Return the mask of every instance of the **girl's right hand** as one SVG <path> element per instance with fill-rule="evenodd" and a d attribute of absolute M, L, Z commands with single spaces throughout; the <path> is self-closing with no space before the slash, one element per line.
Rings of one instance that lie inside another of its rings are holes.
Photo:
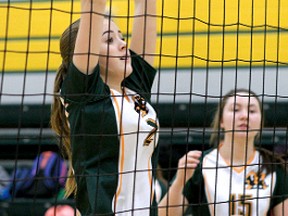
<path fill-rule="evenodd" d="M 179 159 L 178 165 L 178 169 L 175 181 L 176 181 L 180 184 L 184 184 L 185 183 L 193 176 L 195 169 L 198 165 L 200 161 L 199 158 L 201 157 L 202 153 L 201 151 L 189 151 L 189 152 Z M 183 186 L 184 188 L 184 185 Z"/>

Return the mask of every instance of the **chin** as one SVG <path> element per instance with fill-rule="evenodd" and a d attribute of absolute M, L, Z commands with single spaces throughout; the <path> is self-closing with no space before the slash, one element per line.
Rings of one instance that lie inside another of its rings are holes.
<path fill-rule="evenodd" d="M 245 132 L 238 132 L 233 136 L 240 138 L 245 139 L 249 138 L 247 139 L 255 138 L 257 134 L 256 134 L 252 132 L 247 132 L 249 133 Z"/>
<path fill-rule="evenodd" d="M 133 71 L 132 66 L 128 65 L 130 66 L 127 65 L 125 75 L 125 77 L 128 77 L 132 72 Z"/>

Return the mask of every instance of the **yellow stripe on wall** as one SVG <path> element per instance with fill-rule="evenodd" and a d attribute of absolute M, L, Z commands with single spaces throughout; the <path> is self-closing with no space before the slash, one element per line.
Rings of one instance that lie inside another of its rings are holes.
<path fill-rule="evenodd" d="M 193 59 L 194 66 L 201 67 L 211 66 L 212 67 L 220 67 L 223 61 L 225 62 L 224 66 L 236 66 L 236 60 L 238 60 L 237 64 L 240 66 L 246 65 L 247 67 L 250 63 L 250 61 L 254 62 L 252 66 L 259 66 L 264 65 L 264 60 L 266 65 L 271 65 L 275 61 L 287 64 L 288 60 L 288 49 L 283 49 L 285 42 L 287 45 L 288 39 L 288 34 L 283 34 L 278 38 L 277 34 L 269 34 L 265 35 L 261 34 L 254 34 L 252 37 L 248 34 L 234 35 L 236 34 L 216 34 L 214 35 L 194 35 L 194 43 L 192 43 L 192 36 L 180 36 L 177 43 L 175 37 L 168 37 L 163 39 L 162 50 L 162 66 L 166 67 L 175 67 L 176 63 L 177 44 L 179 52 L 177 58 L 179 67 L 187 67 L 191 66 L 191 62 Z"/>
<path fill-rule="evenodd" d="M 194 1 L 188 0 L 168 0 L 162 1 L 158 0 L 158 47 L 157 54 L 162 54 L 160 64 L 160 58 L 156 58 L 156 66 L 167 68 L 186 68 L 193 67 L 249 66 L 252 60 L 252 66 L 273 65 L 277 62 L 285 66 L 288 61 L 288 1 L 262 0 L 229 0 L 208 1 L 198 0 Z M 42 1 L 30 3 L 26 2 L 11 2 L 9 6 L 7 2 L 0 4 L 0 69 L 6 71 L 55 71 L 61 62 L 59 51 L 59 37 L 68 25 L 79 17 L 80 1 L 58 1 Z M 132 15 L 133 1 L 116 0 L 112 2 L 112 13 L 121 30 L 130 34 L 133 18 L 129 19 L 129 25 L 127 29 L 127 15 Z"/>

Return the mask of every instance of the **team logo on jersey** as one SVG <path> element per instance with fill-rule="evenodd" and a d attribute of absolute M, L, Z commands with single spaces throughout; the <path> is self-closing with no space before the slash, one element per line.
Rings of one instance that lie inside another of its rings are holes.
<path fill-rule="evenodd" d="M 148 114 L 149 110 L 146 105 L 146 102 L 144 98 L 137 94 L 138 95 L 133 96 L 134 104 L 135 104 L 134 108 L 136 112 L 141 114 L 142 118 L 143 117 Z"/>
<path fill-rule="evenodd" d="M 262 173 L 259 174 L 253 171 L 250 171 L 246 177 L 245 185 L 247 190 L 254 189 L 266 189 L 268 186 L 265 181 L 266 175 L 266 174 L 262 172 Z"/>

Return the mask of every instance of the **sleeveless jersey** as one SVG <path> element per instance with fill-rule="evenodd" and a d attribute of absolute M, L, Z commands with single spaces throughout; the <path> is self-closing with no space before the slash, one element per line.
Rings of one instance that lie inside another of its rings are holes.
<path fill-rule="evenodd" d="M 260 173 L 262 161 L 262 157 L 258 151 L 255 152 L 252 158 L 250 158 L 245 166 L 231 166 L 229 162 L 224 160 L 215 148 L 214 150 L 203 156 L 202 166 L 197 169 L 194 176 L 187 183 L 183 192 L 187 199 L 191 204 L 193 215 L 216 215 L 214 216 L 231 215 L 262 216 L 267 215 L 270 210 L 288 197 L 288 185 L 281 190 L 281 185 L 285 183 L 287 185 L 288 181 L 288 177 L 284 170 L 278 167 L 271 173 L 266 175 L 265 171 Z M 272 199 L 275 195 L 276 199 Z"/>
<path fill-rule="evenodd" d="M 159 126 L 156 120 L 156 113 L 150 104 L 146 103 L 145 111 L 140 109 L 139 113 L 134 111 L 139 109 L 138 108 L 137 100 L 140 96 L 131 90 L 127 90 L 124 98 L 121 93 L 111 89 L 112 95 L 113 105 L 116 112 L 117 125 L 120 137 L 119 167 L 118 165 L 119 174 L 117 190 L 112 203 L 113 203 L 114 212 L 123 212 L 123 215 L 149 215 L 150 208 L 154 195 L 154 182 L 152 176 L 152 165 L 150 159 L 156 146 L 157 146 L 158 134 L 154 134 Z M 133 214 L 126 211 L 130 210 L 133 209 Z M 150 199 L 142 199 L 145 197 L 150 197 Z"/>

